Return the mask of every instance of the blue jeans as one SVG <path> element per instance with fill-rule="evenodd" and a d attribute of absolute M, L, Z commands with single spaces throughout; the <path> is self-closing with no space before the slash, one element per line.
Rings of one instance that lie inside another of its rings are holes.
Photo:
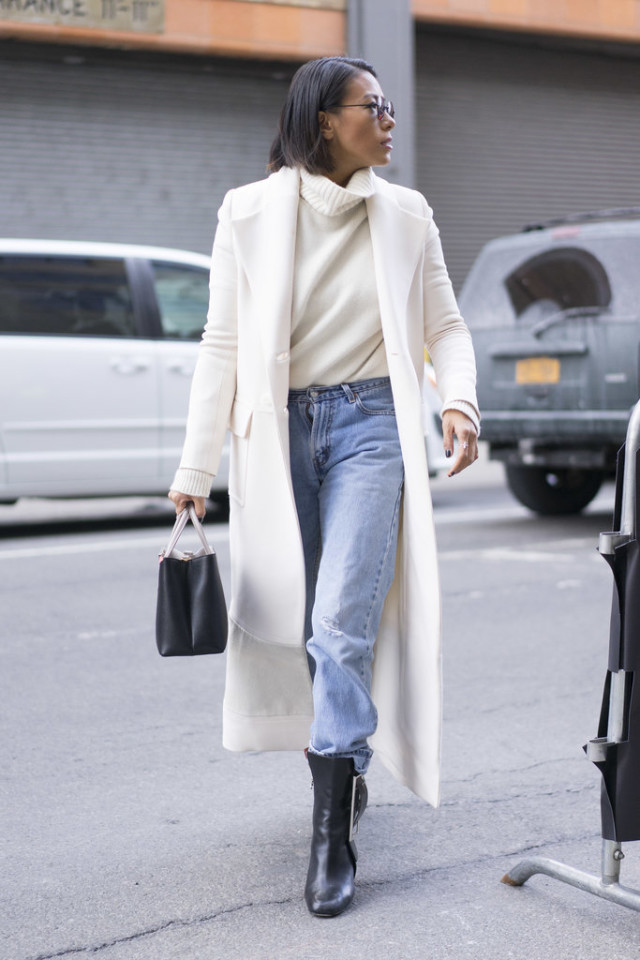
<path fill-rule="evenodd" d="M 367 741 L 377 727 L 377 712 L 370 695 L 374 645 L 385 599 L 394 575 L 399 513 L 404 473 L 389 378 L 379 378 L 334 386 L 292 390 L 289 394 L 289 423 L 292 479 L 304 550 L 306 570 L 306 606 L 305 637 L 313 687 L 314 713 L 309 750 L 327 757 L 353 757 L 357 772 L 366 772 L 372 753 Z"/>

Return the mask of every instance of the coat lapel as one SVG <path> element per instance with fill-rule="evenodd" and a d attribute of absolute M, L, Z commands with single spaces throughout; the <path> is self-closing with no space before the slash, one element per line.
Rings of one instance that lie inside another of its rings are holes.
<path fill-rule="evenodd" d="M 376 191 L 367 201 L 375 270 L 383 332 L 388 353 L 398 353 L 406 343 L 406 311 L 408 295 L 423 251 L 429 221 L 402 208 L 384 180 L 376 177 Z"/>
<path fill-rule="evenodd" d="M 259 330 L 273 399 L 278 409 L 286 406 L 288 387 L 288 357 L 291 327 L 291 317 L 297 212 L 299 197 L 299 175 L 296 169 L 284 168 L 265 181 L 261 200 L 255 210 L 233 222 L 238 254 L 251 291 L 252 319 Z"/>
<path fill-rule="evenodd" d="M 256 326 L 259 330 L 273 399 L 278 408 L 286 406 L 288 386 L 288 356 L 290 337 L 297 212 L 299 199 L 299 172 L 290 168 L 284 168 L 264 181 L 264 188 L 254 209 L 232 221 L 238 254 L 250 288 Z M 429 220 L 403 209 L 384 180 L 375 177 L 376 191 L 366 199 L 383 331 L 388 353 L 400 353 L 406 346 L 406 313 L 407 299 L 423 249 Z"/>

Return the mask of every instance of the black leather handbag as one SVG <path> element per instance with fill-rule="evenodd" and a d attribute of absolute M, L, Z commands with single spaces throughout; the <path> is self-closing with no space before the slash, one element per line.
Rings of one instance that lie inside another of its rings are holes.
<path fill-rule="evenodd" d="M 156 616 L 156 641 L 159 654 L 164 657 L 222 653 L 226 648 L 228 623 L 225 599 L 215 552 L 208 542 L 194 507 L 192 503 L 177 516 L 168 545 L 160 555 Z M 202 545 L 197 552 L 177 551 L 177 544 L 190 518 Z"/>

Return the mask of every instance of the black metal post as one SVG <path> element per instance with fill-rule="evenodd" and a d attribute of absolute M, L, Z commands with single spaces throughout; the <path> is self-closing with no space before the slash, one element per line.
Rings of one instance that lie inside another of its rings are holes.
<path fill-rule="evenodd" d="M 625 446 L 619 457 L 614 524 L 616 531 L 600 534 L 598 550 L 612 568 L 614 583 L 608 668 L 598 735 L 585 746 L 587 757 L 597 765 L 603 776 L 601 813 L 603 841 L 600 878 L 547 858 L 529 858 L 521 861 L 501 879 L 504 883 L 518 887 L 536 873 L 544 874 L 618 904 L 640 911 L 640 891 L 623 887 L 619 882 L 621 862 L 624 858 L 621 841 L 640 839 L 640 688 L 633 683 L 634 674 L 640 667 L 640 546 L 637 536 L 637 519 L 640 515 L 638 481 L 640 454 L 640 400 L 633 409 L 628 427 Z"/>

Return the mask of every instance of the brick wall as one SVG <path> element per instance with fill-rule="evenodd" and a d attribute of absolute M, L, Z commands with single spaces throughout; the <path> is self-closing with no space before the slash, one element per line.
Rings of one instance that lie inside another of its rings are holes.
<path fill-rule="evenodd" d="M 36 15 L 28 12 L 32 7 L 26 7 L 23 15 L 12 14 L 3 18 L 3 4 L 0 0 L 0 38 L 10 38 L 35 42 L 55 42 L 157 50 L 162 51 L 279 59 L 304 60 L 319 56 L 343 54 L 346 48 L 346 31 L 345 0 L 301 0 L 284 4 L 265 0 L 164 0 L 164 23 L 160 32 L 130 31 L 80 26 L 81 18 L 55 23 L 35 22 Z M 64 5 L 59 9 L 73 9 Z"/>
<path fill-rule="evenodd" d="M 0 0 L 0 37 L 32 41 L 73 43 L 218 55 L 297 60 L 346 53 L 346 13 L 348 0 L 156 0 L 164 5 L 164 22 L 160 32 L 131 31 L 84 27 L 63 17 L 58 24 L 35 22 L 34 5 L 21 0 Z M 538 33 L 545 33 L 635 43 L 640 42 L 640 0 L 411 0 L 413 15 L 417 21 Z M 73 9 L 70 1 L 58 5 L 60 10 Z M 93 0 L 76 0 L 77 4 L 89 6 Z M 135 6 L 133 1 L 125 0 L 120 7 Z M 22 2 L 25 15 L 15 15 Z M 3 8 L 15 11 L 3 17 Z"/>
<path fill-rule="evenodd" d="M 412 13 L 417 20 L 490 28 L 561 34 L 572 36 L 635 42 L 640 41 L 640 0 L 412 0 Z"/>

